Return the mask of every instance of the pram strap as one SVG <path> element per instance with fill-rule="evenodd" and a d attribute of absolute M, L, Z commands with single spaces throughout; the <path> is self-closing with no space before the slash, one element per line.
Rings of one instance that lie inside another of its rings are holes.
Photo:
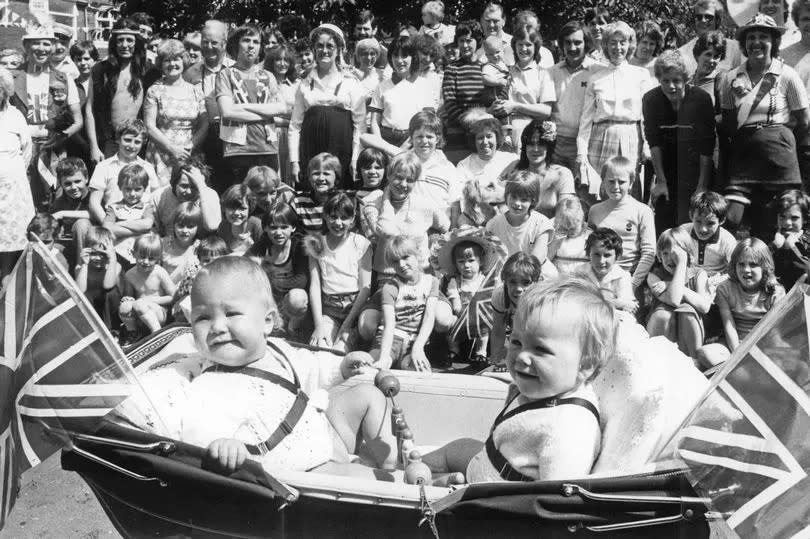
<path fill-rule="evenodd" d="M 205 373 L 217 372 L 222 373 L 232 373 L 255 377 L 279 386 L 296 395 L 295 399 L 289 411 L 274 432 L 263 442 L 256 445 L 246 444 L 248 452 L 252 455 L 262 455 L 271 451 L 291 433 L 305 412 L 308 402 L 308 397 L 301 388 L 300 383 L 295 370 L 289 367 L 295 380 L 291 381 L 274 373 L 246 366 L 231 367 L 217 364 L 205 370 Z M 277 347 L 273 347 L 277 352 L 282 353 Z"/>
<path fill-rule="evenodd" d="M 593 414 L 599 423 L 599 414 L 593 403 L 585 399 L 577 397 L 561 398 L 554 397 L 535 401 L 519 406 L 505 414 L 505 410 L 510 406 L 516 395 L 506 406 L 495 420 L 490 434 L 485 443 L 485 450 L 492 465 L 502 478 L 507 481 L 533 482 L 538 479 L 526 475 L 516 470 L 495 446 L 492 434 L 497 426 L 504 421 L 521 413 L 542 408 L 549 408 L 561 405 L 576 405 L 584 408 Z"/>

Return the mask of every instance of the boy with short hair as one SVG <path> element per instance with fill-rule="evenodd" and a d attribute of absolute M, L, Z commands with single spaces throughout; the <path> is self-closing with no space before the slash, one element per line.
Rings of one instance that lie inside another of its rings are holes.
<path fill-rule="evenodd" d="M 634 163 L 626 157 L 617 156 L 608 160 L 603 166 L 601 172 L 603 193 L 607 196 L 605 200 L 592 206 L 587 217 L 590 227 L 605 227 L 613 229 L 622 240 L 622 254 L 617 262 L 620 266 L 632 274 L 632 285 L 637 297 L 639 288 L 646 282 L 646 278 L 655 260 L 656 248 L 656 236 L 653 211 L 649 206 L 638 201 L 629 194 L 636 177 Z"/>
<path fill-rule="evenodd" d="M 121 199 L 108 205 L 103 226 L 114 234 L 116 241 L 116 251 L 124 260 L 130 264 L 134 263 L 133 248 L 136 238 L 150 231 L 154 223 L 154 208 L 151 202 L 144 202 L 144 194 L 148 186 L 149 178 L 148 173 L 140 164 L 132 163 L 121 169 L 118 180 L 118 187 L 122 195 Z"/>
<path fill-rule="evenodd" d="M 84 236 L 91 226 L 89 208 L 88 169 L 83 160 L 74 157 L 68 157 L 60 160 L 56 167 L 56 177 L 62 193 L 52 201 L 49 211 L 54 218 L 59 221 L 62 230 L 58 241 L 67 248 L 68 257 L 73 261 L 77 260 L 83 248 L 84 242 Z"/>
<path fill-rule="evenodd" d="M 114 311 L 120 301 L 120 292 L 118 286 L 121 274 L 121 266 L 117 262 L 114 244 L 114 236 L 108 229 L 101 227 L 91 227 L 86 231 L 85 242 L 86 247 L 80 251 L 78 262 L 75 273 L 77 286 L 85 295 L 108 328 L 115 329 L 118 324 L 118 317 Z"/>
<path fill-rule="evenodd" d="M 722 226 L 726 220 L 727 204 L 725 197 L 713 191 L 696 192 L 691 198 L 689 214 L 692 221 L 682 226 L 689 234 L 697 256 L 695 265 L 705 271 L 709 277 L 710 290 L 714 289 L 727 276 L 727 267 L 737 242 L 733 235 Z"/>
<path fill-rule="evenodd" d="M 110 203 L 119 201 L 123 196 L 118 186 L 118 179 L 120 170 L 128 164 L 137 163 L 146 171 L 149 180 L 147 192 L 151 193 L 161 186 L 152 164 L 139 157 L 139 153 L 146 143 L 147 135 L 145 124 L 140 120 L 126 120 L 118 129 L 116 133 L 117 153 L 111 157 L 97 164 L 89 183 L 90 192 L 89 209 L 91 220 L 96 224 L 103 224 L 106 213 L 106 208 Z"/>
<path fill-rule="evenodd" d="M 122 330 L 122 346 L 137 333 L 137 321 L 142 322 L 151 333 L 159 330 L 166 321 L 168 309 L 173 299 L 176 287 L 167 271 L 158 264 L 162 255 L 162 246 L 159 236 L 150 233 L 140 237 L 135 241 L 133 251 L 136 262 L 135 266 L 126 271 L 123 281 L 123 296 L 119 308 L 119 314 L 125 326 Z"/>

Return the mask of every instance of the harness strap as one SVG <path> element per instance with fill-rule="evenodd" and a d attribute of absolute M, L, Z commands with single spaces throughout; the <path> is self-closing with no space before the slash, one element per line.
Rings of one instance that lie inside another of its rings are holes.
<path fill-rule="evenodd" d="M 507 405 L 495 420 L 492 430 L 485 444 L 486 453 L 492 465 L 503 479 L 507 481 L 532 482 L 538 479 L 526 475 L 516 470 L 496 447 L 493 440 L 492 432 L 502 422 L 521 413 L 537 409 L 554 407 L 560 405 L 574 405 L 582 407 L 591 412 L 599 423 L 600 417 L 598 411 L 590 401 L 577 397 L 559 399 L 555 397 L 535 401 L 519 406 L 507 413 L 503 413 L 517 395 L 507 404 Z"/>
<path fill-rule="evenodd" d="M 301 388 L 299 380 L 295 371 L 282 351 L 274 344 L 268 341 L 267 345 L 279 354 L 285 361 L 294 378 L 293 382 L 276 374 L 247 366 L 235 367 L 216 365 L 208 368 L 203 372 L 235 373 L 258 378 L 279 386 L 287 390 L 296 396 L 291 408 L 279 425 L 266 440 L 256 445 L 246 444 L 248 452 L 252 455 L 262 455 L 270 452 L 290 434 L 301 419 L 306 409 L 308 402 L 308 397 Z"/>

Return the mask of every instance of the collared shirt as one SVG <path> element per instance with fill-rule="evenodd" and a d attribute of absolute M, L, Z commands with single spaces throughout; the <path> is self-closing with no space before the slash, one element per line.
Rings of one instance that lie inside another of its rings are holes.
<path fill-rule="evenodd" d="M 205 104 L 208 116 L 210 122 L 218 122 L 220 119 L 220 110 L 217 102 L 216 87 L 216 80 L 219 73 L 223 68 L 228 66 L 224 62 L 214 71 L 204 63 L 200 66 L 201 76 L 200 83 L 205 100 Z"/>
<path fill-rule="evenodd" d="M 776 77 L 776 81 L 770 91 L 750 111 L 748 117 L 739 125 L 751 125 L 759 123 L 768 124 L 787 124 L 790 120 L 790 112 L 808 108 L 808 100 L 807 93 L 802 82 L 794 69 L 786 65 L 780 60 L 774 58 L 760 83 L 765 84 L 765 77 L 771 75 Z M 733 110 L 736 114 L 748 93 L 757 91 L 748 74 L 747 62 L 727 73 L 727 78 L 721 89 L 720 104 L 722 109 Z"/>
<path fill-rule="evenodd" d="M 148 199 L 149 194 L 160 187 L 159 181 L 155 172 L 153 165 L 142 158 L 138 157 L 130 163 L 121 162 L 117 154 L 100 162 L 96 167 L 90 180 L 89 187 L 91 191 L 103 191 L 102 207 L 105 207 L 114 201 L 121 200 L 123 196 L 118 186 L 118 177 L 121 170 L 125 165 L 132 164 L 139 164 L 145 169 L 149 179 L 149 184 L 144 193 L 144 200 Z"/>
<path fill-rule="evenodd" d="M 516 102 L 526 104 L 551 103 L 557 100 L 555 88 L 548 70 L 540 68 L 537 63 L 533 62 L 530 65 L 522 69 L 516 65 L 510 67 L 512 82 L 509 88 L 509 99 Z"/>
<path fill-rule="evenodd" d="M 605 66 L 586 56 L 580 66 L 572 70 L 564 60 L 556 64 L 548 70 L 548 74 L 553 82 L 557 104 L 556 110 L 552 113 L 552 118 L 557 125 L 559 135 L 574 138 L 578 131 L 584 100 L 585 91 L 588 85 L 588 81 L 593 73 L 605 68 Z"/>
<path fill-rule="evenodd" d="M 638 122 L 642 120 L 642 96 L 655 85 L 655 80 L 651 78 L 648 69 L 625 63 L 618 65 L 612 64 L 593 74 L 590 78 L 585 92 L 579 131 L 577 138 L 577 155 L 586 155 L 590 137 L 594 124 L 607 121 L 622 122 Z"/>
<path fill-rule="evenodd" d="M 614 264 L 603 278 L 598 277 L 590 265 L 576 273 L 584 278 L 589 280 L 598 286 L 602 290 L 606 291 L 612 294 L 614 298 L 618 300 L 633 301 L 634 297 L 632 285 L 632 278 L 629 272 L 622 268 L 618 264 Z"/>
<path fill-rule="evenodd" d="M 693 251 L 698 253 L 697 266 L 704 270 L 709 277 L 722 273 L 726 273 L 728 264 L 731 259 L 731 254 L 737 243 L 733 235 L 728 231 L 721 227 L 709 238 L 705 240 L 699 239 L 696 234 L 692 223 L 688 223 L 683 226 L 685 231 L 689 232 L 693 246 Z"/>

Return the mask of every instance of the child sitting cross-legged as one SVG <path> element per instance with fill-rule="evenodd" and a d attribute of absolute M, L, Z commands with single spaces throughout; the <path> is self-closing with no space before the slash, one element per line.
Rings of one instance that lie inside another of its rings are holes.
<path fill-rule="evenodd" d="M 613 307 L 593 284 L 575 276 L 561 276 L 531 286 L 521 297 L 515 315 L 506 358 L 506 366 L 513 380 L 505 407 L 495 420 L 486 443 L 471 439 L 460 439 L 424 456 L 423 460 L 434 473 L 463 472 L 469 482 L 551 480 L 584 476 L 589 474 L 600 449 L 601 435 L 597 398 L 590 383 L 616 349 L 617 318 Z"/>
<path fill-rule="evenodd" d="M 161 239 L 156 235 L 152 233 L 140 237 L 135 241 L 133 252 L 136 264 L 125 273 L 123 281 L 123 295 L 119 309 L 119 314 L 124 325 L 122 332 L 122 341 L 127 342 L 138 333 L 137 325 L 139 321 L 151 332 L 159 330 L 166 321 L 168 308 L 172 301 L 176 287 L 169 274 L 159 263 L 162 253 Z"/>
<path fill-rule="evenodd" d="M 437 278 L 423 272 L 424 262 L 419 240 L 408 236 L 395 236 L 386 244 L 384 254 L 386 265 L 393 267 L 397 275 L 381 285 L 380 296 L 382 311 L 382 322 L 375 336 L 371 354 L 377 364 L 383 368 L 394 368 L 427 371 L 431 370 L 430 364 L 425 354 L 424 348 L 434 327 L 436 307 L 439 290 L 439 282 Z"/>
<path fill-rule="evenodd" d="M 704 343 L 704 327 L 703 318 L 708 312 L 711 305 L 711 297 L 708 291 L 708 277 L 705 271 L 694 266 L 691 237 L 682 226 L 662 232 L 657 243 L 658 262 L 647 276 L 647 283 L 652 296 L 651 308 L 647 321 L 647 330 L 652 337 L 662 335 L 677 343 L 679 348 L 690 357 L 694 358 L 697 350 Z"/>
<path fill-rule="evenodd" d="M 202 364 L 202 373 L 190 382 L 187 389 L 188 401 L 179 420 L 182 440 L 208 449 L 208 455 L 226 471 L 234 471 L 251 455 L 267 469 L 312 470 L 326 471 L 330 467 L 348 464 L 351 454 L 366 454 L 372 466 L 393 469 L 396 461 L 396 442 L 388 425 L 387 403 L 380 391 L 368 384 L 355 386 L 334 396 L 327 396 L 324 390 L 361 371 L 370 360 L 366 353 L 353 353 L 342 358 L 326 353 L 316 354 L 290 348 L 283 340 L 268 338 L 278 314 L 267 277 L 259 266 L 247 258 L 230 256 L 217 259 L 201 269 L 192 286 L 191 301 L 191 319 L 194 339 Z M 292 421 L 287 436 L 270 436 L 296 411 L 301 419 Z"/>

